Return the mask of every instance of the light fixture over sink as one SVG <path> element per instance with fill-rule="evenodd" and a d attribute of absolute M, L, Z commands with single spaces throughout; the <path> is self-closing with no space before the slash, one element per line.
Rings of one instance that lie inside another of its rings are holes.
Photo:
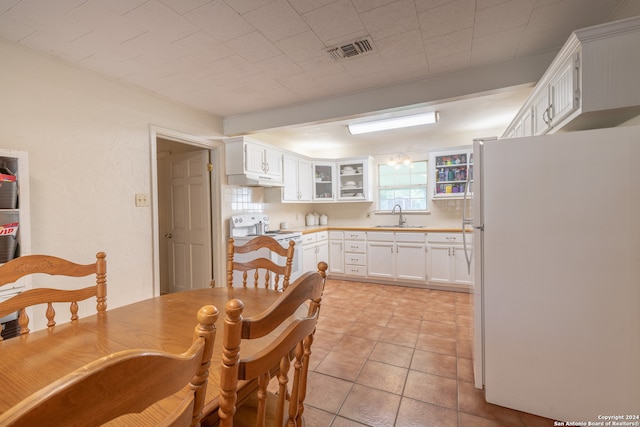
<path fill-rule="evenodd" d="M 438 112 L 428 112 L 426 113 L 422 113 L 396 117 L 349 124 L 347 126 L 352 135 L 379 131 L 409 127 L 420 125 L 437 123 L 438 117 Z"/>
<path fill-rule="evenodd" d="M 400 153 L 395 155 L 391 157 L 387 163 L 388 165 L 393 167 L 397 169 L 402 165 L 412 168 L 412 161 L 410 157 L 403 153 Z"/>

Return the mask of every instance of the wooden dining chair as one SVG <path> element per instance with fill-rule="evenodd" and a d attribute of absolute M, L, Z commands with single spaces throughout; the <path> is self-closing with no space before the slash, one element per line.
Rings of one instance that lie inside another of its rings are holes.
<path fill-rule="evenodd" d="M 327 264 L 319 263 L 320 272 L 307 272 L 288 287 L 273 305 L 261 314 L 246 319 L 241 316 L 245 305 L 238 299 L 232 299 L 226 304 L 225 311 L 223 346 L 220 379 L 220 391 L 218 416 L 220 427 L 245 426 L 282 426 L 286 419 L 288 426 L 300 426 L 302 422 L 310 355 L 324 287 Z M 259 339 L 282 327 L 283 329 L 274 339 L 265 344 L 261 350 L 251 355 L 241 355 L 241 340 Z M 254 380 L 258 381 L 258 391 L 252 398 L 238 406 L 237 386 L 239 381 Z M 266 391 L 273 371 L 277 371 L 279 388 L 277 395 Z M 307 315 L 295 315 L 301 307 L 308 304 Z M 293 360 L 293 379 L 288 378 L 292 358 Z M 296 316 L 292 321 L 290 316 Z"/>
<path fill-rule="evenodd" d="M 229 239 L 227 247 L 227 287 L 234 287 L 234 271 L 238 271 L 242 272 L 242 287 L 247 287 L 252 278 L 253 287 L 260 287 L 271 288 L 277 290 L 284 290 L 289 286 L 289 282 L 292 269 L 295 242 L 290 241 L 287 248 L 282 247 L 274 238 L 265 235 L 256 237 L 243 245 L 236 246 L 233 237 Z M 279 265 L 269 259 L 269 256 L 265 257 L 265 253 L 269 254 L 274 253 L 286 259 L 284 265 Z M 255 253 L 256 258 L 249 261 L 240 262 L 235 259 L 235 254 L 251 254 Z M 282 277 L 282 286 L 278 285 Z"/>
<path fill-rule="evenodd" d="M 71 321 L 78 320 L 78 302 L 96 296 L 98 314 L 105 312 L 107 307 L 106 254 L 98 251 L 95 263 L 83 265 L 53 256 L 43 255 L 27 255 L 16 258 L 0 266 L 0 288 L 15 282 L 25 276 L 41 273 L 58 276 L 81 277 L 92 275 L 97 276 L 95 285 L 79 289 L 65 289 L 35 288 L 26 290 L 0 303 L 0 317 L 19 311 L 18 323 L 20 328 L 20 334 L 28 334 L 30 330 L 28 326 L 30 320 L 25 309 L 31 306 L 42 304 L 47 304 L 46 314 L 48 328 L 56 325 L 53 303 L 70 303 Z"/>
<path fill-rule="evenodd" d="M 60 427 L 82 427 L 99 426 L 115 419 L 116 425 L 157 426 L 200 426 L 208 380 L 210 363 L 216 332 L 215 323 L 218 317 L 218 309 L 212 305 L 202 306 L 197 315 L 198 324 L 195 328 L 193 345 L 182 354 L 174 354 L 156 350 L 125 350 L 101 358 L 61 378 L 27 398 L 0 416 L 0 425 L 7 427 L 30 427 L 37 426 Z"/>

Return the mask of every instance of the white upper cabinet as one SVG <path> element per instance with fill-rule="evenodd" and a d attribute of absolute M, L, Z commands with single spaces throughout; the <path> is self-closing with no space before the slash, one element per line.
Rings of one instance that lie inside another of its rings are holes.
<path fill-rule="evenodd" d="M 335 201 L 336 181 L 335 177 L 336 175 L 336 166 L 335 162 L 325 161 L 321 161 L 317 162 L 313 162 L 313 192 L 312 196 L 314 201 Z"/>
<path fill-rule="evenodd" d="M 225 164 L 228 185 L 271 187 L 283 187 L 270 189 L 266 194 L 269 201 L 298 202 L 372 201 L 371 157 L 352 159 L 322 160 L 308 158 L 291 152 L 279 150 L 267 144 L 245 137 L 225 139 Z"/>
<path fill-rule="evenodd" d="M 284 186 L 282 192 L 282 201 L 291 202 L 310 202 L 312 199 L 312 165 L 311 161 L 291 155 L 286 154 L 283 158 L 283 168 Z"/>
<path fill-rule="evenodd" d="M 542 77 L 523 106 L 505 132 L 503 137 L 516 137 L 552 133 L 560 130 L 571 131 L 615 126 L 640 114 L 640 87 L 637 83 L 637 77 L 640 72 L 640 55 L 636 54 L 640 40 L 640 16 L 623 20 L 578 30 L 571 35 L 548 69 Z"/>
<path fill-rule="evenodd" d="M 439 150 L 431 151 L 429 157 L 429 165 L 430 171 L 429 180 L 432 199 L 459 199 L 463 198 L 467 182 L 472 183 L 473 173 L 473 163 L 472 148 L 468 146 L 447 150 Z"/>
<path fill-rule="evenodd" d="M 532 134 L 537 135 L 548 133 L 552 128 L 556 126 L 577 109 L 579 105 L 579 98 L 578 75 L 580 68 L 580 56 L 577 52 L 567 58 L 552 77 L 547 85 L 541 89 L 532 102 L 533 113 L 526 112 L 525 116 L 533 117 L 533 130 Z M 524 132 L 520 135 L 513 136 L 529 136 Z"/>
<path fill-rule="evenodd" d="M 283 186 L 283 153 L 275 148 L 246 137 L 239 137 L 225 140 L 225 162 L 228 185 L 248 185 Z"/>
<path fill-rule="evenodd" d="M 361 158 L 359 159 L 341 160 L 337 162 L 337 166 L 339 175 L 338 184 L 338 200 L 343 201 L 371 201 L 371 187 L 370 176 L 371 158 Z"/>

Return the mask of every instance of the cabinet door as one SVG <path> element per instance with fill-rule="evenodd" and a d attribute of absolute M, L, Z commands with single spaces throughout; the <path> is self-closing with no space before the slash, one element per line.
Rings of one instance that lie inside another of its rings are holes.
<path fill-rule="evenodd" d="M 298 158 L 291 156 L 283 156 L 283 172 L 284 186 L 282 196 L 282 201 L 298 201 L 300 194 L 298 188 L 298 178 L 299 174 L 298 167 Z"/>
<path fill-rule="evenodd" d="M 367 242 L 368 270 L 368 275 L 374 277 L 392 279 L 394 278 L 394 263 L 395 259 L 394 248 L 395 244 L 392 242 L 374 242 Z"/>
<path fill-rule="evenodd" d="M 314 182 L 313 183 L 313 200 L 318 201 L 326 201 L 335 200 L 335 163 L 329 162 L 324 162 L 320 163 L 313 163 Z"/>
<path fill-rule="evenodd" d="M 275 180 L 281 182 L 283 175 L 283 154 L 279 151 L 269 148 L 265 148 L 264 153 L 264 163 L 265 173 L 271 177 Z"/>
<path fill-rule="evenodd" d="M 363 159 L 361 160 L 354 160 L 338 162 L 338 187 L 337 196 L 338 200 L 365 200 L 368 196 L 368 178 L 368 168 L 367 161 Z"/>
<path fill-rule="evenodd" d="M 427 260 L 427 268 L 429 272 L 429 281 L 435 283 L 451 283 L 451 246 L 447 245 L 428 245 Z"/>
<path fill-rule="evenodd" d="M 310 161 L 303 159 L 298 159 L 298 178 L 297 176 L 298 187 L 299 201 L 312 201 L 312 179 L 313 177 L 312 164 Z"/>
<path fill-rule="evenodd" d="M 313 244 L 304 245 L 302 251 L 302 259 L 303 267 L 302 272 L 305 273 L 309 271 L 317 271 L 317 267 L 316 256 L 317 245 L 315 243 Z"/>
<path fill-rule="evenodd" d="M 451 269 L 452 273 L 452 283 L 458 284 L 471 285 L 472 283 L 472 276 L 469 271 L 467 264 L 463 246 L 454 246 L 451 248 L 452 254 L 451 259 L 452 265 Z"/>
<path fill-rule="evenodd" d="M 426 245 L 419 243 L 410 243 L 398 242 L 396 245 L 396 279 L 406 280 L 425 281 L 426 279 Z"/>
<path fill-rule="evenodd" d="M 317 271 L 317 264 L 320 262 L 324 262 L 328 264 L 329 262 L 329 242 L 326 240 L 317 244 L 316 255 L 316 269 L 313 271 Z"/>
<path fill-rule="evenodd" d="M 521 135 L 519 136 L 525 137 L 532 136 L 533 132 L 532 116 L 532 112 L 530 108 L 528 108 L 524 113 L 522 117 L 521 124 Z"/>
<path fill-rule="evenodd" d="M 577 87 L 577 73 L 576 66 L 578 58 L 577 54 L 569 57 L 556 74 L 549 84 L 550 91 L 551 121 L 552 127 L 556 126 L 565 118 L 573 112 L 577 108 L 577 104 L 574 100 Z"/>
<path fill-rule="evenodd" d="M 344 272 L 344 261 L 343 240 L 329 240 L 329 259 L 328 264 L 330 273 L 343 274 Z"/>
<path fill-rule="evenodd" d="M 245 170 L 248 172 L 261 173 L 259 174 L 265 173 L 264 147 L 248 143 L 245 146 Z"/>
<path fill-rule="evenodd" d="M 549 90 L 547 85 L 532 101 L 533 117 L 532 116 L 533 124 L 533 134 L 538 135 L 545 134 L 548 130 L 550 125 L 549 110 Z"/>

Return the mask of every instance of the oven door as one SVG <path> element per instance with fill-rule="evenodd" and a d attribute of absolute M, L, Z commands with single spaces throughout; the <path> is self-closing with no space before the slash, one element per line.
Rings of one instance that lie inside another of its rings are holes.
<path fill-rule="evenodd" d="M 294 250 L 294 254 L 292 262 L 292 269 L 289 281 L 289 283 L 293 283 L 296 279 L 302 275 L 302 238 L 292 238 L 294 239 L 286 238 L 288 239 L 278 240 L 278 241 L 283 247 L 287 247 L 289 240 L 293 240 L 295 243 Z M 272 252 L 271 256 L 271 260 L 277 264 L 284 265 L 287 259 Z"/>

